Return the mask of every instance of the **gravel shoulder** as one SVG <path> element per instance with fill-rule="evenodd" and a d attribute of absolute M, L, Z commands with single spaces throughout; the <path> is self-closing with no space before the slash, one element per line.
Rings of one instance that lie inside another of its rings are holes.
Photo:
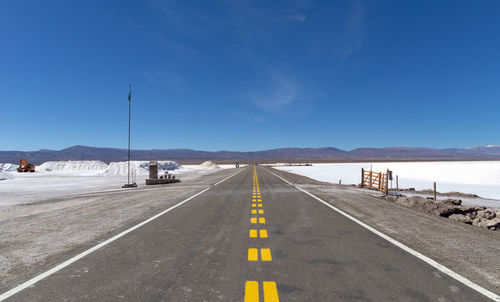
<path fill-rule="evenodd" d="M 81 194 L 38 200 L 19 205 L 1 206 L 0 212 L 0 290 L 4 291 L 60 263 L 62 259 L 66 259 L 98 243 L 103 241 L 210 186 L 236 172 L 236 169 L 224 169 L 208 174 L 184 177 L 182 182 L 173 184 L 147 187 L 141 186 L 135 189 L 121 189 L 110 191 Z"/>
<path fill-rule="evenodd" d="M 270 168 L 273 172 L 346 212 L 417 251 L 435 260 L 463 276 L 495 293 L 500 293 L 500 232 L 488 230 L 461 223 L 445 218 L 421 213 L 385 200 L 380 193 L 345 185 L 337 185 L 318 181 L 292 173 Z"/>

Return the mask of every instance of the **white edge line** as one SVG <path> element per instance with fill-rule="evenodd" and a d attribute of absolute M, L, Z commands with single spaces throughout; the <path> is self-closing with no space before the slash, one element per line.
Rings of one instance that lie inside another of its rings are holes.
<path fill-rule="evenodd" d="M 94 246 L 54 267 L 31 279 L 23 283 L 0 295 L 0 302 L 27 288 L 53 274 L 71 264 L 86 256 L 110 243 L 131 232 L 152 221 L 174 209 L 182 205 L 210 189 L 212 187 L 208 187 L 192 196 L 173 206 L 159 213 L 136 225 Z M 242 171 L 243 169 L 218 182 L 213 186 L 215 186 L 234 176 Z"/>
<path fill-rule="evenodd" d="M 465 285 L 475 290 L 481 294 L 495 301 L 500 302 L 500 296 L 486 289 L 453 271 L 430 258 L 418 252 L 398 241 L 372 227 L 368 225 L 347 213 L 326 202 L 318 197 L 295 185 L 278 175 L 264 168 L 268 172 L 272 174 L 302 192 L 308 195 L 339 213 L 354 222 L 358 224 L 379 236 L 400 248 L 423 261 L 435 268 L 460 282 Z"/>
<path fill-rule="evenodd" d="M 218 182 L 213 185 L 216 186 L 221 183 L 230 178 L 243 171 L 245 169 L 241 169 L 241 170 L 233 174 Z"/>

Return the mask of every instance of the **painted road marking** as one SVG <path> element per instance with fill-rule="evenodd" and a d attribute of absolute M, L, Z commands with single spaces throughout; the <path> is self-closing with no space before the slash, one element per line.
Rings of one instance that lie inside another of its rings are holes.
<path fill-rule="evenodd" d="M 252 207 L 256 207 L 257 205 L 256 204 L 252 204 Z"/>
<path fill-rule="evenodd" d="M 263 286 L 264 302 L 279 302 L 277 287 L 276 283 L 272 281 L 264 281 Z M 257 281 L 247 281 L 245 284 L 245 295 L 244 302 L 259 302 L 259 286 Z"/>
<path fill-rule="evenodd" d="M 252 202 L 256 202 L 256 199 L 252 199 Z"/>
<path fill-rule="evenodd" d="M 264 302 L 279 302 L 277 287 L 275 282 L 268 281 L 264 281 L 263 284 L 264 298 Z"/>
<path fill-rule="evenodd" d="M 263 209 L 259 209 L 258 212 L 260 214 L 264 214 L 264 210 Z"/>
<path fill-rule="evenodd" d="M 258 223 L 257 222 L 257 218 L 256 217 L 252 217 L 251 219 L 251 223 L 254 224 Z"/>
<path fill-rule="evenodd" d="M 256 200 L 259 202 L 262 202 L 262 200 L 260 199 Z"/>
<path fill-rule="evenodd" d="M 249 233 L 249 237 L 252 238 L 256 238 L 258 237 L 258 233 L 256 229 L 250 229 Z M 261 230 L 259 230 L 260 239 L 261 238 L 268 238 L 268 234 L 267 230 L 263 229 Z"/>
<path fill-rule="evenodd" d="M 212 187 L 208 187 L 186 199 L 163 211 L 120 233 L 92 247 L 54 267 L 31 279 L 23 283 L 0 295 L 0 302 L 27 288 L 46 278 L 55 273 L 86 256 L 118 239 L 152 221 L 158 218 L 180 206 L 184 204 L 203 193 L 209 190 Z M 216 186 L 245 170 L 243 169 L 214 184 Z"/>
<path fill-rule="evenodd" d="M 248 251 L 248 261 L 258 261 L 258 249 L 256 248 L 249 248 Z"/>
<path fill-rule="evenodd" d="M 259 223 L 261 224 L 265 224 L 266 222 L 264 217 L 260 217 L 259 219 Z"/>
<path fill-rule="evenodd" d="M 245 284 L 245 293 L 244 302 L 259 302 L 259 286 L 257 281 L 247 281 Z"/>
<path fill-rule="evenodd" d="M 264 261 L 272 261 L 271 252 L 269 248 L 262 248 L 261 251 L 261 260 Z"/>
<path fill-rule="evenodd" d="M 500 296 L 486 289 L 455 272 L 432 259 L 422 254 L 372 227 L 367 224 L 334 206 L 311 193 L 297 186 L 280 176 L 266 169 L 264 169 L 268 172 L 279 178 L 298 190 L 310 196 L 340 214 L 391 243 L 435 268 L 474 290 L 491 299 L 494 301 L 500 302 Z"/>
<path fill-rule="evenodd" d="M 260 204 L 256 205 L 260 208 L 262 207 L 262 204 Z"/>
<path fill-rule="evenodd" d="M 251 210 L 252 215 L 253 214 L 257 214 L 257 210 Z"/>
<path fill-rule="evenodd" d="M 262 248 L 260 249 L 261 261 L 272 261 L 271 252 L 269 248 Z M 258 252 L 260 251 L 256 248 L 249 248 L 248 251 L 248 261 L 258 261 L 259 259 Z"/>

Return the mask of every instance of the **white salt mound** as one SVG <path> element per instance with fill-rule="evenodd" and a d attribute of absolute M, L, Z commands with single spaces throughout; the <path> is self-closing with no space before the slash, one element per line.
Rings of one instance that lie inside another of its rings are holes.
<path fill-rule="evenodd" d="M 18 165 L 9 163 L 0 163 L 0 171 L 16 171 L 18 167 Z"/>
<path fill-rule="evenodd" d="M 2 171 L 0 171 L 0 180 L 4 180 L 14 178 L 10 173 Z"/>
<path fill-rule="evenodd" d="M 126 176 L 128 173 L 128 162 L 111 162 L 107 169 L 101 174 L 107 176 Z M 140 175 L 144 176 L 149 175 L 149 161 L 131 161 L 130 166 L 131 172 L 135 173 L 135 175 Z M 167 170 L 175 170 L 180 167 L 177 162 L 169 161 L 158 161 L 158 172 L 160 173 Z"/>
<path fill-rule="evenodd" d="M 83 171 L 89 172 L 92 171 L 102 171 L 108 168 L 107 164 L 101 161 L 48 161 L 39 166 L 35 167 L 37 171 L 48 172 L 62 172 Z"/>
<path fill-rule="evenodd" d="M 206 161 L 199 165 L 198 164 L 198 168 L 208 170 L 213 170 L 222 169 L 219 166 L 211 161 Z"/>

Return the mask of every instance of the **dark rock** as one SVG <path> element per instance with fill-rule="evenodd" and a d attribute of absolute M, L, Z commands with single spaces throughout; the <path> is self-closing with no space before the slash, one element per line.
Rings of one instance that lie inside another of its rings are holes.
<path fill-rule="evenodd" d="M 453 214 L 448 217 L 448 218 L 460 222 L 468 224 L 472 224 L 472 220 L 470 216 L 465 214 Z"/>
<path fill-rule="evenodd" d="M 496 213 L 493 210 L 489 209 L 484 209 L 486 210 L 478 211 L 477 213 L 477 217 L 480 218 L 481 221 L 494 219 L 496 217 Z"/>
<path fill-rule="evenodd" d="M 462 200 L 458 199 L 447 199 L 441 202 L 444 203 L 452 205 L 460 205 L 462 204 Z"/>
<path fill-rule="evenodd" d="M 486 221 L 486 227 L 493 230 L 497 230 L 500 229 L 500 218 L 494 218 L 494 219 Z"/>
<path fill-rule="evenodd" d="M 443 217 L 448 217 L 453 214 L 463 214 L 463 213 L 460 208 L 460 207 L 446 203 L 437 203 L 437 207 L 435 211 L 432 213 Z"/>

